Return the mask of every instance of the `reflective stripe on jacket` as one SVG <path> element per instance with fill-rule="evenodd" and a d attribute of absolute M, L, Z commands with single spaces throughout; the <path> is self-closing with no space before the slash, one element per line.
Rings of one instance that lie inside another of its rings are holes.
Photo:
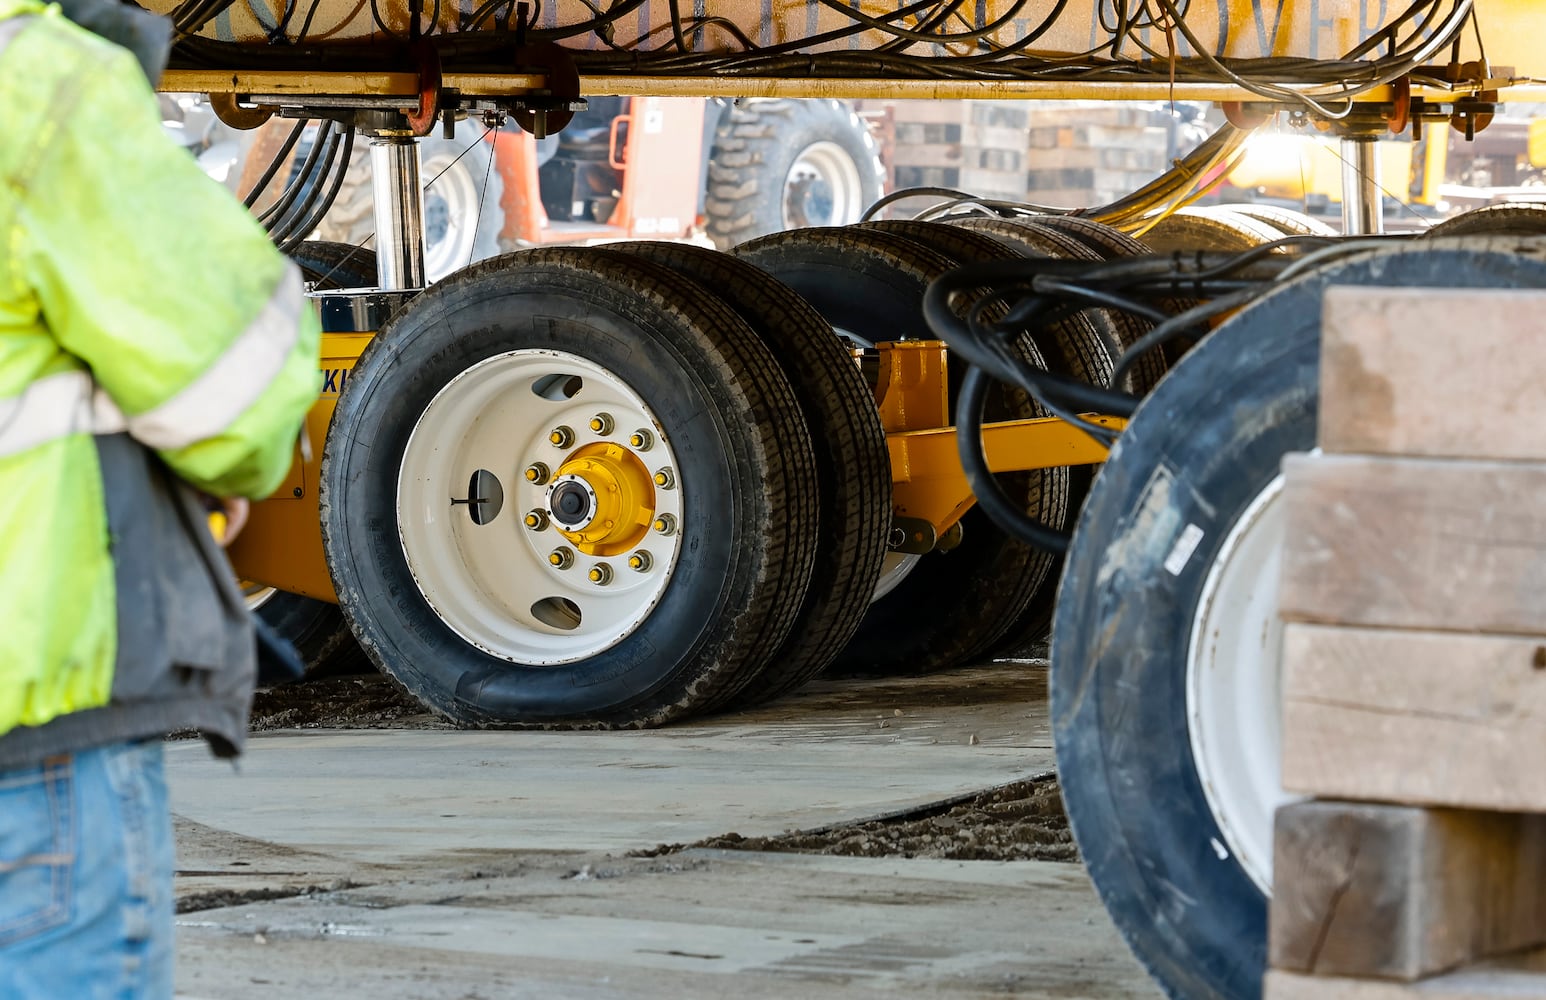
<path fill-rule="evenodd" d="M 217 495 L 264 496 L 276 488 L 288 469 L 299 426 L 318 389 L 318 327 L 297 275 L 246 211 L 162 134 L 154 97 L 132 57 L 30 0 L 0 0 L 0 194 L 0 609 L 0 768 L 25 728 L 90 710 L 91 724 L 123 736 L 124 714 L 159 718 L 169 700 L 160 675 L 186 666 L 213 668 L 224 653 L 211 650 L 200 664 L 194 645 L 119 616 L 149 616 L 161 627 L 201 631 L 169 606 L 204 607 L 231 627 L 200 637 L 219 647 L 243 619 L 191 569 L 220 559 L 196 541 L 177 568 L 131 544 L 188 503 L 178 479 Z M 160 514 L 144 513 L 150 495 L 162 497 Z M 169 703 L 194 697 L 190 690 L 174 692 Z M 155 693 L 162 709 L 142 705 Z"/>

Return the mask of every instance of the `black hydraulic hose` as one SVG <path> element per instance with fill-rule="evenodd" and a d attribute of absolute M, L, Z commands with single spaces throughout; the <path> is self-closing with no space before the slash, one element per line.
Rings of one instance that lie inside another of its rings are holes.
<path fill-rule="evenodd" d="M 277 244 L 282 243 L 295 233 L 303 219 L 308 216 L 322 194 L 322 185 L 334 163 L 341 137 L 337 129 L 331 129 L 327 137 L 326 147 L 321 160 L 315 167 L 302 173 L 297 179 L 295 188 L 310 187 L 305 197 L 293 203 L 288 210 L 274 225 L 270 231 L 270 238 Z"/>
<path fill-rule="evenodd" d="M 1158 324 L 1144 334 L 1124 351 L 1113 371 L 1113 384 L 1119 384 L 1141 357 L 1148 351 L 1199 326 L 1215 316 L 1250 303 L 1262 294 L 1263 288 L 1259 283 L 1249 288 L 1218 298 L 1175 315 Z"/>
<path fill-rule="evenodd" d="M 957 444 L 961 462 L 969 485 L 979 505 L 995 524 L 1012 536 L 1034 547 L 1056 554 L 1066 553 L 1071 538 L 1033 519 L 1006 494 L 991 472 L 982 445 L 982 427 L 989 376 L 983 369 L 973 366 L 968 369 L 961 385 L 956 407 Z"/>
<path fill-rule="evenodd" d="M 332 207 L 341 188 L 349 167 L 356 132 L 351 128 L 346 131 L 340 156 L 335 161 L 338 167 L 333 173 L 333 179 L 325 195 L 317 202 L 302 224 L 279 246 L 282 251 L 288 253 L 306 239 Z"/>
<path fill-rule="evenodd" d="M 244 199 L 244 206 L 250 209 L 261 196 L 296 143 L 310 119 L 301 119 L 297 123 L 276 155 Z"/>
<path fill-rule="evenodd" d="M 333 131 L 333 122 L 327 121 L 320 126 L 312 148 L 302 166 L 293 183 L 287 185 L 282 197 L 259 217 L 259 221 L 272 233 L 288 216 L 289 210 L 314 170 L 316 163 Z"/>
<path fill-rule="evenodd" d="M 986 347 L 951 307 L 950 298 L 954 293 L 977 289 L 992 282 L 992 271 L 1005 278 L 1028 277 L 1025 267 L 1028 261 L 993 262 L 956 269 L 943 275 L 928 286 L 923 301 L 924 317 L 932 331 L 971 364 L 997 374 L 1001 379 L 1017 385 L 1051 409 L 1098 412 L 1122 416 L 1129 416 L 1136 408 L 1138 400 L 1129 394 L 1093 385 L 1059 374 L 1034 370 L 1027 366 L 1014 366 L 1007 372 L 1003 358 Z"/>

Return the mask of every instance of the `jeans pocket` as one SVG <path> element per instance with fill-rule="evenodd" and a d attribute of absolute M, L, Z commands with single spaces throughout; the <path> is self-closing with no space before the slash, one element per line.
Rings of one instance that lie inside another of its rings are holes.
<path fill-rule="evenodd" d="M 69 921 L 74 860 L 73 827 L 73 758 L 58 758 L 35 768 L 0 773 L 0 949 L 61 925 Z"/>

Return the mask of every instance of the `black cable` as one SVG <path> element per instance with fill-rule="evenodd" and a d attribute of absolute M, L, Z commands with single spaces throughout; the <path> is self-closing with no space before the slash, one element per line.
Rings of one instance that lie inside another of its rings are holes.
<path fill-rule="evenodd" d="M 310 119 L 302 119 L 297 122 L 278 152 L 244 199 L 244 206 L 250 209 L 259 199 L 296 143 Z"/>
<path fill-rule="evenodd" d="M 310 235 L 332 207 L 341 188 L 349 167 L 355 135 L 353 128 L 346 130 L 342 151 L 336 161 L 338 165 L 326 194 L 315 206 L 305 219 L 304 223 L 297 228 L 294 235 L 280 245 L 280 249 L 287 253 L 292 250 Z"/>
<path fill-rule="evenodd" d="M 305 190 L 305 196 L 294 203 L 270 230 L 270 238 L 278 245 L 283 245 L 297 230 L 301 224 L 312 212 L 323 193 L 323 185 L 336 162 L 338 147 L 343 135 L 335 128 L 327 137 L 326 147 L 315 171 L 304 172 L 297 180 L 296 187 Z M 351 135 L 353 130 L 344 130 Z"/>
<path fill-rule="evenodd" d="M 1056 554 L 1066 553 L 1070 537 L 1034 520 L 1006 494 L 989 467 L 982 444 L 982 430 L 989 377 L 982 369 L 972 366 L 967 369 L 960 388 L 955 411 L 958 452 L 968 483 L 980 507 L 1005 532 L 1031 546 Z"/>
<path fill-rule="evenodd" d="M 286 186 L 284 193 L 278 201 L 258 217 L 258 221 L 270 232 L 283 221 L 292 205 L 301 192 L 306 179 L 312 172 L 325 144 L 326 139 L 332 134 L 334 124 L 330 121 L 325 121 L 319 127 L 310 151 L 294 181 Z"/>

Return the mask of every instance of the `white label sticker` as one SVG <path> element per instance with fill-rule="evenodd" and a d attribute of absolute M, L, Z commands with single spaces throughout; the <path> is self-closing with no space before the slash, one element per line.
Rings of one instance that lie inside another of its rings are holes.
<path fill-rule="evenodd" d="M 1179 576 L 1204 536 L 1203 530 L 1196 525 L 1189 523 L 1181 532 L 1164 563 L 1164 568 L 1173 575 Z"/>

